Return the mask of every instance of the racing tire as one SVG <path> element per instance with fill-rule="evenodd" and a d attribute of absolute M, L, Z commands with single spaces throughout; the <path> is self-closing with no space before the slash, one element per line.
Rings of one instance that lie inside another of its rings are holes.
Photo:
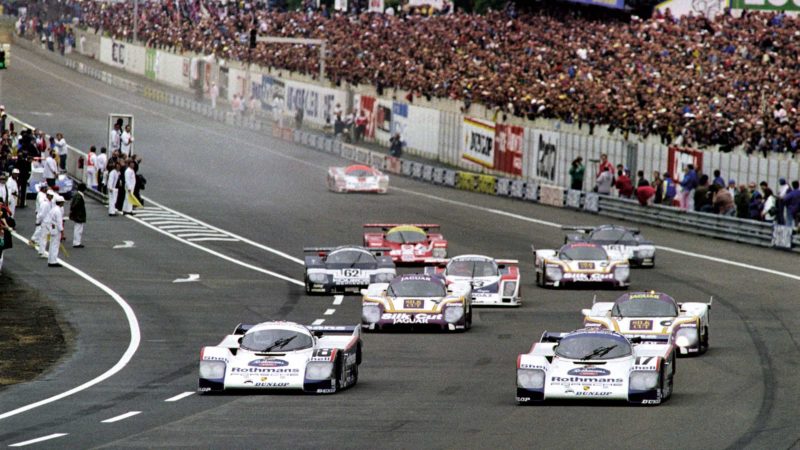
<path fill-rule="evenodd" d="M 304 284 L 305 286 L 305 291 L 306 295 L 312 295 L 311 289 L 309 283 L 307 279 L 306 279 Z"/>
<path fill-rule="evenodd" d="M 537 286 L 541 287 L 545 287 L 544 286 L 541 280 L 542 280 L 542 275 L 540 272 L 536 271 L 536 275 L 535 276 L 536 280 L 535 281 Z"/>
<path fill-rule="evenodd" d="M 709 346 L 709 336 L 708 327 L 704 327 L 702 333 L 700 337 L 700 343 L 699 354 L 703 354 L 708 350 Z"/>
<path fill-rule="evenodd" d="M 674 385 L 674 370 L 673 373 L 669 375 L 662 372 L 662 384 L 661 388 L 662 394 L 662 403 L 668 401 L 671 397 L 673 391 Z M 674 355 L 673 360 L 674 362 Z"/>
<path fill-rule="evenodd" d="M 467 313 L 465 323 L 465 327 L 464 331 L 470 330 L 472 325 L 472 309 L 471 307 Z"/>

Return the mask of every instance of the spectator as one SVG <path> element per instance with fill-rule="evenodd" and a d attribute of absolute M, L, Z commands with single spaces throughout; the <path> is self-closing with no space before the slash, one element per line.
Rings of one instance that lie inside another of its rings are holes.
<path fill-rule="evenodd" d="M 650 185 L 650 184 L 647 180 L 644 175 L 644 171 L 640 169 L 637 173 L 637 187 L 646 186 Z"/>
<path fill-rule="evenodd" d="M 217 82 L 212 82 L 209 90 L 209 94 L 211 102 L 212 108 L 216 109 L 217 100 L 219 96 L 219 89 L 216 83 Z"/>
<path fill-rule="evenodd" d="M 751 218 L 749 210 L 749 206 L 751 198 L 750 190 L 744 185 L 740 185 L 734 199 L 735 200 L 736 208 L 737 212 L 736 217 L 744 219 L 748 219 Z"/>
<path fill-rule="evenodd" d="M 755 183 L 751 182 L 748 186 L 748 189 L 750 193 L 749 214 L 751 219 L 756 220 L 761 220 L 761 213 L 763 206 L 764 202 L 764 198 L 762 194 L 756 187 Z"/>
<path fill-rule="evenodd" d="M 799 213 L 800 215 L 800 182 L 796 180 L 792 182 L 792 190 L 787 193 L 784 197 L 784 201 L 787 210 L 786 221 L 786 225 L 794 228 L 795 226 L 800 220 Z"/>
<path fill-rule="evenodd" d="M 50 150 L 45 161 L 43 165 L 44 172 L 43 175 L 48 186 L 51 188 L 55 187 L 56 178 L 58 174 L 58 167 L 55 158 L 56 154 L 54 150 Z"/>
<path fill-rule="evenodd" d="M 728 181 L 728 185 L 727 189 L 730 194 L 734 197 L 736 196 L 739 191 L 737 187 L 735 179 L 729 179 Z"/>
<path fill-rule="evenodd" d="M 712 184 L 714 184 L 724 188 L 725 186 L 725 181 L 723 177 L 721 177 L 721 171 L 717 169 L 713 171 L 714 178 Z"/>
<path fill-rule="evenodd" d="M 715 184 L 713 186 L 713 197 L 712 199 L 714 211 L 719 214 L 734 217 L 736 214 L 737 209 L 734 202 L 734 198 L 726 188 Z"/>
<path fill-rule="evenodd" d="M 631 198 L 634 188 L 627 171 L 620 169 L 617 173 L 617 178 L 615 184 L 616 189 L 619 191 L 619 197 L 624 198 Z"/>
<path fill-rule="evenodd" d="M 572 161 L 569 171 L 571 182 L 571 189 L 576 190 L 582 190 L 585 170 L 585 167 L 582 162 L 584 160 L 579 156 Z"/>
<path fill-rule="evenodd" d="M 774 222 L 776 218 L 778 213 L 777 208 L 776 198 L 771 189 L 768 186 L 764 191 L 764 201 L 763 206 L 761 212 L 761 219 L 767 222 Z"/>
<path fill-rule="evenodd" d="M 368 122 L 368 119 L 364 110 L 360 110 L 358 116 L 355 121 L 355 142 L 359 142 L 363 140 L 366 130 Z"/>
<path fill-rule="evenodd" d="M 390 139 L 390 146 L 389 150 L 391 156 L 401 158 L 403 146 L 404 144 L 401 138 L 400 133 L 394 133 Z"/>
<path fill-rule="evenodd" d="M 238 94 L 234 94 L 234 95 L 231 101 L 231 108 L 232 112 L 234 115 L 238 115 L 240 113 L 242 104 L 242 100 L 240 98 Z"/>
<path fill-rule="evenodd" d="M 664 180 L 662 180 L 659 171 L 653 171 L 652 177 L 653 177 L 651 185 L 655 188 L 655 192 L 654 203 L 657 204 L 661 204 L 664 197 Z"/>
<path fill-rule="evenodd" d="M 77 188 L 77 193 L 72 198 L 70 204 L 69 219 L 74 222 L 73 237 L 73 248 L 83 248 L 82 239 L 86 217 L 86 212 L 84 194 L 87 186 L 83 183 L 78 183 Z"/>
<path fill-rule="evenodd" d="M 698 187 L 698 179 L 693 164 L 687 164 L 684 169 L 684 176 L 680 183 L 681 187 L 681 196 L 680 205 L 683 210 L 695 210 L 693 191 Z"/>
<path fill-rule="evenodd" d="M 613 172 L 613 167 L 614 167 L 612 163 L 608 161 L 608 156 L 605 152 L 600 155 L 600 163 L 598 168 L 597 177 L 599 177 L 604 171 L 607 167 L 609 172 Z"/>
<path fill-rule="evenodd" d="M 610 166 L 606 165 L 596 179 L 596 184 L 595 191 L 603 195 L 610 195 L 613 179 Z"/>
<path fill-rule="evenodd" d="M 776 206 L 777 210 L 776 221 L 779 224 L 784 224 L 785 214 L 784 196 L 790 191 L 790 187 L 785 178 L 781 177 L 778 182 L 779 182 L 778 190 L 776 194 Z"/>
<path fill-rule="evenodd" d="M 694 208 L 695 211 L 704 212 L 712 212 L 712 201 L 709 183 L 709 178 L 706 174 L 701 175 L 697 186 L 694 190 L 693 198 Z"/>
<path fill-rule="evenodd" d="M 653 204 L 656 193 L 656 189 L 648 184 L 644 184 L 636 188 L 635 194 L 641 206 L 648 206 Z"/>
<path fill-rule="evenodd" d="M 121 141 L 120 148 L 121 153 L 130 157 L 133 146 L 134 138 L 131 133 L 131 126 L 126 124 L 124 131 L 121 135 L 120 140 Z"/>
<path fill-rule="evenodd" d="M 62 133 L 57 133 L 54 141 L 54 145 L 57 151 L 59 159 L 60 168 L 62 171 L 66 171 L 67 151 L 67 144 Z"/>
<path fill-rule="evenodd" d="M 674 206 L 677 193 L 677 184 L 671 174 L 667 172 L 664 175 L 664 195 L 662 203 L 667 206 Z"/>

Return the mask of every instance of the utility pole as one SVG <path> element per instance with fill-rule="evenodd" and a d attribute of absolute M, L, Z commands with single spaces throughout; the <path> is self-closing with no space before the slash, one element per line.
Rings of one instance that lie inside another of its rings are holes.
<path fill-rule="evenodd" d="M 134 42 L 138 42 L 138 0 L 133 0 L 134 4 L 133 19 L 133 40 Z"/>

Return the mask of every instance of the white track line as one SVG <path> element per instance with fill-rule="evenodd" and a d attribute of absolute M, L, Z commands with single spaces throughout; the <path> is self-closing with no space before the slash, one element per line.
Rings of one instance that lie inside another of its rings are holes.
<path fill-rule="evenodd" d="M 334 314 L 336 310 L 334 309 L 327 309 L 324 313 L 324 315 L 329 316 Z"/>
<path fill-rule="evenodd" d="M 333 305 L 341 305 L 343 301 L 344 295 L 335 295 L 334 298 Z"/>
<path fill-rule="evenodd" d="M 312 321 L 312 326 L 316 326 L 321 325 L 325 322 L 325 319 L 318 319 L 313 322 Z"/>
<path fill-rule="evenodd" d="M 100 289 L 110 296 L 122 309 L 126 317 L 130 331 L 130 338 L 128 347 L 115 365 L 95 378 L 69 390 L 51 397 L 15 409 L 4 413 L 0 414 L 0 420 L 5 419 L 62 399 L 85 390 L 102 382 L 119 372 L 129 363 L 140 345 L 141 335 L 137 318 L 132 308 L 121 296 L 104 284 L 81 270 L 59 259 L 63 267 L 75 273 Z M 12 235 L 24 243 L 27 243 L 27 239 L 13 231 Z"/>
<path fill-rule="evenodd" d="M 101 423 L 112 423 L 127 419 L 128 418 L 141 414 L 141 411 L 132 411 L 101 421 Z"/>
<path fill-rule="evenodd" d="M 20 447 L 45 441 L 61 437 L 69 435 L 67 433 L 56 433 L 33 439 L 26 441 L 10 444 L 9 447 Z"/>
<path fill-rule="evenodd" d="M 186 240 L 193 242 L 215 241 L 240 242 L 239 241 L 239 239 L 233 238 L 211 237 L 207 238 L 190 238 Z"/>
<path fill-rule="evenodd" d="M 166 402 L 175 402 L 195 394 L 195 392 L 193 391 L 187 391 L 182 393 L 164 400 Z"/>

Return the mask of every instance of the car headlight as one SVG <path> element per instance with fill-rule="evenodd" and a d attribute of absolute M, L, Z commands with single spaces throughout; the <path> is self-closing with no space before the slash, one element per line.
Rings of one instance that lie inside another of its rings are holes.
<path fill-rule="evenodd" d="M 392 273 L 384 272 L 380 273 L 375 274 L 374 278 L 374 282 L 377 283 L 388 283 L 392 281 L 396 275 Z"/>
<path fill-rule="evenodd" d="M 458 321 L 463 317 L 464 311 L 464 305 L 451 305 L 446 308 L 444 312 L 444 318 L 446 322 L 450 323 L 454 323 Z"/>
<path fill-rule="evenodd" d="M 331 362 L 309 362 L 306 367 L 305 378 L 312 380 L 323 380 L 331 378 L 331 375 L 333 371 L 334 364 Z"/>
<path fill-rule="evenodd" d="M 379 321 L 381 316 L 381 310 L 379 306 L 374 304 L 365 304 L 362 308 L 362 318 L 364 322 L 369 323 L 375 323 Z"/>
<path fill-rule="evenodd" d="M 635 254 L 637 258 L 642 259 L 652 258 L 654 254 L 655 250 L 654 248 L 644 248 L 636 251 Z"/>
<path fill-rule="evenodd" d="M 509 297 L 513 296 L 516 290 L 517 283 L 515 282 L 506 282 L 503 286 L 503 296 L 505 297 Z"/>
<path fill-rule="evenodd" d="M 640 391 L 655 389 L 657 387 L 659 379 L 659 373 L 650 371 L 636 371 L 631 373 L 630 378 L 630 389 Z"/>
<path fill-rule="evenodd" d="M 323 273 L 309 273 L 308 276 L 309 281 L 313 283 L 325 283 L 327 280 L 327 275 Z"/>
<path fill-rule="evenodd" d="M 223 361 L 211 361 L 201 360 L 199 368 L 199 374 L 200 378 L 207 379 L 219 379 L 224 378 L 225 371 L 226 367 L 226 363 Z"/>
<path fill-rule="evenodd" d="M 560 266 L 550 265 L 546 267 L 546 274 L 548 279 L 555 281 L 560 281 L 563 277 L 563 271 Z"/>
<path fill-rule="evenodd" d="M 621 282 L 626 281 L 628 280 L 630 272 L 630 270 L 629 266 L 617 266 L 614 271 L 614 276 L 616 280 Z"/>
<path fill-rule="evenodd" d="M 447 250 L 444 248 L 435 248 L 434 250 L 433 248 L 432 256 L 435 258 L 446 258 L 447 254 Z"/>
<path fill-rule="evenodd" d="M 545 373 L 543 370 L 535 369 L 517 369 L 517 385 L 522 388 L 529 389 L 541 389 L 544 387 L 545 377 Z"/>
<path fill-rule="evenodd" d="M 685 348 L 690 347 L 697 345 L 698 341 L 698 333 L 696 328 L 684 328 L 678 330 L 676 334 L 675 344 L 679 347 Z"/>

